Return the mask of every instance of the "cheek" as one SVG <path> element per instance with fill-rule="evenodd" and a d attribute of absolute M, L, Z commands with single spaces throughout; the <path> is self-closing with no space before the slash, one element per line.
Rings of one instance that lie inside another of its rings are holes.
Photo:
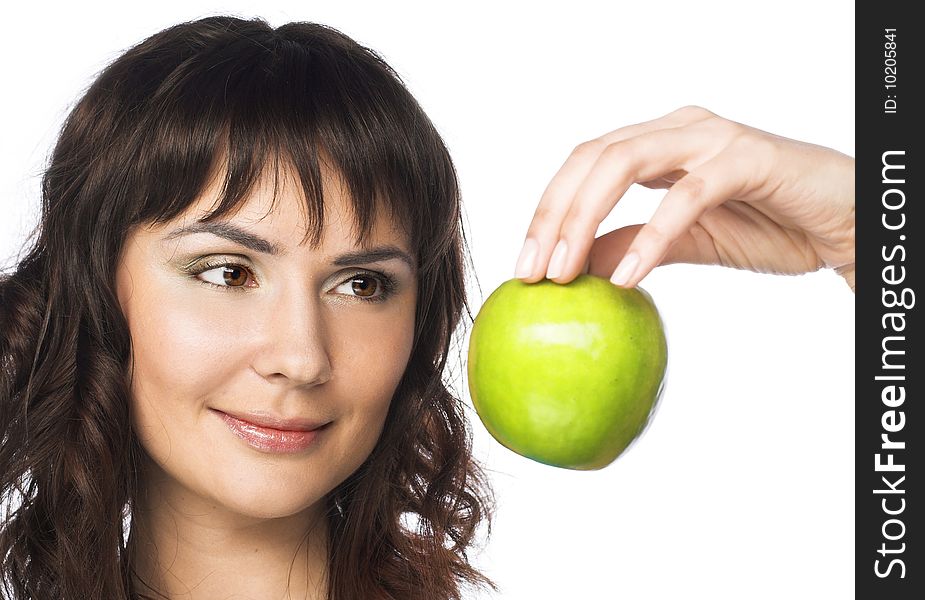
<path fill-rule="evenodd" d="M 177 386 L 197 386 L 209 387 L 212 379 L 221 380 L 223 368 L 233 356 L 235 345 L 227 323 L 216 317 L 198 313 L 191 305 L 181 303 L 173 304 L 169 298 L 162 298 L 149 306 L 142 319 L 130 326 L 135 359 L 139 362 L 136 366 L 136 377 L 140 375 L 159 390 L 167 390 Z"/>
<path fill-rule="evenodd" d="M 170 441 L 167 430 L 176 431 L 193 425 L 210 395 L 223 388 L 239 362 L 234 341 L 234 328 L 228 326 L 227 317 L 218 312 L 205 310 L 182 294 L 164 287 L 139 290 L 137 286 L 131 300 L 123 305 L 132 339 L 132 405 L 136 430 L 149 453 L 156 456 L 169 454 Z"/>
<path fill-rule="evenodd" d="M 406 369 L 412 348 L 414 329 L 414 306 L 406 304 L 399 306 L 389 318 L 384 318 L 380 315 L 365 316 L 351 319 L 348 326 L 342 326 L 339 345 L 341 349 L 336 359 L 338 363 L 334 365 L 334 372 L 338 380 L 337 388 L 345 406 L 351 406 L 352 418 L 351 430 L 354 440 L 367 454 L 371 451 L 379 437 L 394 393 Z"/>

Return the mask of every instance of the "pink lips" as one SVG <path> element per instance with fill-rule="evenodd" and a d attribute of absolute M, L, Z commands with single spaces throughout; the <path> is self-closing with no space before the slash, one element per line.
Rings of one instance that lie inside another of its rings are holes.
<path fill-rule="evenodd" d="M 256 450 L 271 453 L 290 453 L 297 452 L 307 449 L 324 430 L 328 424 L 314 422 L 298 419 L 279 419 L 264 415 L 233 415 L 212 409 L 225 423 L 234 434 Z"/>

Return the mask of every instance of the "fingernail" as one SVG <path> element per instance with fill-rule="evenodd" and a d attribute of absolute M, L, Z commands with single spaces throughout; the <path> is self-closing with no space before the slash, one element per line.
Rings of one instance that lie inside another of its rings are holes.
<path fill-rule="evenodd" d="M 566 241 L 562 239 L 557 244 L 552 255 L 548 268 L 546 278 L 552 279 L 560 275 L 564 266 L 568 249 Z"/>
<path fill-rule="evenodd" d="M 609 280 L 614 284 L 620 286 L 624 286 L 634 273 L 639 263 L 639 256 L 634 251 L 625 255 Z"/>
<path fill-rule="evenodd" d="M 537 241 L 531 238 L 527 238 L 524 244 L 517 262 L 515 273 L 515 278 L 523 278 L 528 277 L 532 274 L 538 249 L 538 245 Z"/>

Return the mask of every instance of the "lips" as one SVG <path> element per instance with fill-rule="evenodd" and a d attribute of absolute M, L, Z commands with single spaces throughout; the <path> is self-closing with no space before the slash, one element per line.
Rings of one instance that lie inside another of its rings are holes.
<path fill-rule="evenodd" d="M 327 423 L 298 418 L 284 418 L 278 417 L 265 413 L 252 412 L 248 413 L 243 413 L 228 411 L 215 411 L 223 413 L 238 420 L 255 425 L 259 427 L 274 429 L 282 431 L 295 431 L 302 432 L 315 430 L 320 428 Z"/>
<path fill-rule="evenodd" d="M 233 434 L 253 448 L 263 453 L 290 453 L 303 451 L 312 446 L 318 436 L 322 434 L 330 423 L 323 423 L 302 419 L 284 419 L 270 415 L 249 413 L 245 414 L 231 413 L 211 409 L 226 425 Z"/>

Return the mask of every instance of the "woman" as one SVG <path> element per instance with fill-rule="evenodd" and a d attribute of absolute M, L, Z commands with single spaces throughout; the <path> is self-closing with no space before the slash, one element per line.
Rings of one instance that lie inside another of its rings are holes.
<path fill-rule="evenodd" d="M 458 598 L 463 584 L 494 585 L 466 559 L 477 527 L 492 516 L 492 493 L 472 454 L 460 404 L 441 382 L 447 351 L 465 304 L 462 233 L 455 171 L 437 132 L 388 66 L 372 53 L 332 29 L 305 23 L 273 29 L 258 21 L 212 18 L 171 28 L 133 48 L 105 71 L 69 117 L 44 180 L 43 220 L 34 246 L 12 275 L 0 281 L 0 440 L 0 489 L 20 505 L 0 526 L 3 571 L 12 598 L 218 598 Z M 831 150 L 779 138 L 690 106 L 654 121 L 617 130 L 578 146 L 542 197 L 515 273 L 526 281 L 569 281 L 582 271 L 610 277 L 616 285 L 636 285 L 655 265 L 677 261 L 714 263 L 786 274 L 835 267 L 853 287 L 854 225 L 853 160 Z M 629 185 L 672 188 L 649 225 L 622 228 L 594 240 L 594 231 Z"/>
<path fill-rule="evenodd" d="M 274 29 L 261 21 L 209 18 L 164 30 L 131 49 L 104 71 L 68 117 L 43 181 L 43 219 L 31 251 L 0 285 L 2 302 L 0 406 L 0 490 L 17 507 L 0 528 L 0 556 L 10 598 L 258 598 L 459 598 L 462 583 L 492 585 L 466 558 L 478 526 L 491 518 L 491 490 L 471 455 L 470 435 L 460 402 L 444 386 L 441 372 L 465 303 L 463 236 L 455 171 L 440 136 L 392 70 L 376 55 L 330 27 L 295 23 Z"/>

